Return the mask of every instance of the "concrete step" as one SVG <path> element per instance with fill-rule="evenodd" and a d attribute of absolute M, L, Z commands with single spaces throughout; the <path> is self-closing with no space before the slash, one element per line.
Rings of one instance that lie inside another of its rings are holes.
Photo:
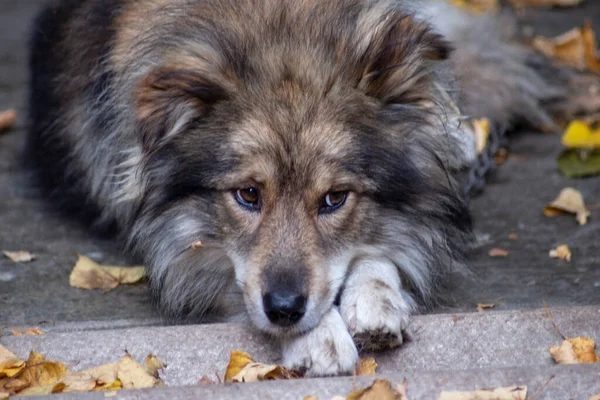
<path fill-rule="evenodd" d="M 193 385 L 204 375 L 223 374 L 232 349 L 241 349 L 253 355 L 258 362 L 276 363 L 280 360 L 278 348 L 269 340 L 251 329 L 248 325 L 225 324 L 169 326 L 147 326 L 118 329 L 74 330 L 75 324 L 65 330 L 57 329 L 40 336 L 0 336 L 0 343 L 23 358 L 33 349 L 44 354 L 49 359 L 77 365 L 72 369 L 79 370 L 118 360 L 127 351 L 140 361 L 151 352 L 169 365 L 162 375 L 167 386 L 180 386 Z M 544 309 L 537 310 L 415 316 L 410 326 L 411 340 L 398 349 L 375 355 L 381 375 L 411 370 L 428 371 L 446 371 L 532 367 L 551 368 L 554 364 L 549 354 L 549 348 L 561 343 L 562 339 L 554 329 Z M 586 336 L 600 340 L 600 306 L 551 310 L 555 323 L 566 337 Z"/>
<path fill-rule="evenodd" d="M 546 367 L 524 367 L 492 369 L 441 371 L 421 371 L 417 370 L 380 375 L 394 384 L 406 384 L 407 389 L 406 393 L 409 400 L 427 399 L 431 400 L 438 399 L 441 391 L 471 391 L 477 389 L 527 385 L 528 399 L 535 400 L 551 399 L 556 400 L 579 399 L 586 400 L 594 395 L 600 394 L 600 365 L 566 365 Z M 328 400 L 335 396 L 345 396 L 355 388 L 360 389 L 370 385 L 375 377 L 358 377 L 355 382 L 351 376 L 339 378 L 305 379 L 298 380 L 176 387 L 141 390 L 129 390 L 117 392 L 111 399 L 124 400 L 148 399 L 152 400 L 223 399 L 261 400 L 270 399 L 285 400 L 289 399 L 300 400 L 308 396 L 316 396 L 320 400 Z M 61 394 L 41 397 L 39 399 L 58 400 L 86 400 L 105 399 L 105 394 L 101 392 Z M 19 397 L 24 400 L 29 398 Z"/>

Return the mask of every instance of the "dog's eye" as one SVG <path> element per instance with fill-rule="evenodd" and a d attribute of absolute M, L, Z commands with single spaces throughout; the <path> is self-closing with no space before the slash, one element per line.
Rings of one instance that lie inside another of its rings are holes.
<path fill-rule="evenodd" d="M 253 187 L 245 188 L 236 190 L 235 194 L 235 198 L 238 203 L 242 206 L 249 209 L 254 210 L 260 210 L 260 197 L 259 190 Z"/>
<path fill-rule="evenodd" d="M 323 198 L 320 205 L 319 209 L 319 213 L 323 214 L 332 212 L 336 210 L 342 206 L 345 202 L 348 195 L 348 191 L 334 191 L 326 194 Z"/>

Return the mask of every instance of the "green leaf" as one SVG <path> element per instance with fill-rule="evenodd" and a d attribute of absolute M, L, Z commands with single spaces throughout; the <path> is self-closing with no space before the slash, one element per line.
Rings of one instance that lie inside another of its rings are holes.
<path fill-rule="evenodd" d="M 559 155 L 557 160 L 559 168 L 563 174 L 565 176 L 569 178 L 578 178 L 597 175 L 600 175 L 600 150 L 574 149 L 566 149 Z"/>

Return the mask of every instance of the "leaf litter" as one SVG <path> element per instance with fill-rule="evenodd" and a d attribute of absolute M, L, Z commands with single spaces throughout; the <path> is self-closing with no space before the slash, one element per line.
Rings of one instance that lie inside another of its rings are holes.
<path fill-rule="evenodd" d="M 552 258 L 556 258 L 561 259 L 567 262 L 571 261 L 572 254 L 568 246 L 566 245 L 561 245 L 553 249 L 552 248 L 549 252 L 549 256 Z"/>
<path fill-rule="evenodd" d="M 36 259 L 36 256 L 28 251 L 20 250 L 18 251 L 2 251 L 2 254 L 16 263 L 23 263 L 30 262 Z"/>
<path fill-rule="evenodd" d="M 581 192 L 571 187 L 566 188 L 562 189 L 557 198 L 544 208 L 543 211 L 545 215 L 551 217 L 563 214 L 574 214 L 578 223 L 581 225 L 586 225 L 590 212 L 586 207 Z"/>
<path fill-rule="evenodd" d="M 141 282 L 146 276 L 145 268 L 143 266 L 127 267 L 107 266 L 99 265 L 88 257 L 82 255 L 78 255 L 78 259 L 76 264 L 70 275 L 69 280 L 70 285 L 77 288 L 86 289 L 101 289 L 107 292 L 123 284 L 135 284 Z"/>
<path fill-rule="evenodd" d="M 127 354 L 121 358 L 119 362 L 107 364 L 77 372 L 71 372 L 64 363 L 48 361 L 40 354 L 32 351 L 27 361 L 22 360 L 7 349 L 0 345 L 0 395 L 36 395 L 58 393 L 100 391 L 111 391 L 125 389 L 138 389 L 164 386 L 164 382 L 159 377 L 159 372 L 167 366 L 152 354 L 148 355 L 145 362 L 146 367 L 134 360 L 131 355 Z"/>

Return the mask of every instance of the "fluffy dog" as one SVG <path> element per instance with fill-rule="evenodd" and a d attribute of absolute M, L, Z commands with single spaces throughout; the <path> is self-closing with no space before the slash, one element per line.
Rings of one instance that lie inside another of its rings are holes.
<path fill-rule="evenodd" d="M 147 265 L 153 292 L 160 306 L 173 316 L 195 320 L 211 315 L 223 320 L 247 320 L 282 341 L 284 363 L 314 376 L 351 373 L 358 359 L 357 348 L 380 349 L 399 345 L 410 315 L 421 305 L 431 305 L 448 274 L 462 270 L 471 235 L 471 220 L 455 174 L 475 159 L 473 139 L 460 123 L 464 115 L 481 115 L 505 126 L 524 119 L 535 124 L 551 122 L 543 105 L 562 96 L 557 84 L 547 82 L 532 62 L 536 56 L 508 42 L 493 20 L 466 15 L 439 1 L 367 0 L 64 0 L 51 3 L 36 20 L 31 42 L 31 70 L 29 155 L 40 171 L 40 181 L 61 207 L 90 220 L 95 227 L 115 232 L 129 252 Z"/>

